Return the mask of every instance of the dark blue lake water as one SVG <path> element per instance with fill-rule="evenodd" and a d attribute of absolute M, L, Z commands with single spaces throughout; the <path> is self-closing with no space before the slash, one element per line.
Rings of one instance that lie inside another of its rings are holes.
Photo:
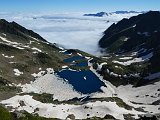
<path fill-rule="evenodd" d="M 81 62 L 77 64 L 76 64 L 72 66 L 83 67 L 87 67 L 88 66 L 88 62 L 86 61 L 82 61 L 84 62 Z"/>
<path fill-rule="evenodd" d="M 71 52 L 66 51 L 62 54 L 68 55 L 72 53 Z"/>
<path fill-rule="evenodd" d="M 151 50 L 147 50 L 146 52 L 141 51 L 138 53 L 138 57 L 144 56 L 152 52 L 153 52 L 152 48 Z"/>
<path fill-rule="evenodd" d="M 74 56 L 66 59 L 64 59 L 64 62 L 73 62 L 73 61 L 85 59 L 85 57 L 79 56 Z"/>
<path fill-rule="evenodd" d="M 84 94 L 88 94 L 96 92 L 102 92 L 100 88 L 101 86 L 105 86 L 105 84 L 101 81 L 99 79 L 93 72 L 89 70 L 87 71 L 74 71 L 68 70 L 64 70 L 56 73 L 58 74 L 57 75 L 62 78 L 67 79 L 69 84 L 71 84 L 75 90 Z"/>

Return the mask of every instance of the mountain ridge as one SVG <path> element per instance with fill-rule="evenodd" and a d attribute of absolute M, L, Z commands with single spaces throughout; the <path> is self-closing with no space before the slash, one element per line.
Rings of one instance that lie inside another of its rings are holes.
<path fill-rule="evenodd" d="M 36 33 L 31 30 L 28 30 L 20 25 L 13 21 L 14 22 L 8 22 L 4 19 L 0 19 L 0 28 L 1 32 L 5 31 L 3 32 L 8 32 L 12 34 L 12 33 L 15 34 L 21 35 L 24 37 L 26 36 L 23 36 L 25 34 L 29 35 L 36 38 L 41 40 L 45 42 L 46 42 L 46 40 Z"/>
<path fill-rule="evenodd" d="M 98 17 L 102 17 L 109 16 L 115 14 L 136 14 L 147 13 L 144 11 L 139 12 L 137 11 L 116 11 L 114 12 L 101 12 L 89 14 L 85 14 L 82 16 L 87 16 Z"/>
<path fill-rule="evenodd" d="M 155 78 L 150 79 L 151 81 L 141 80 L 139 80 L 143 83 L 144 82 L 150 82 L 155 80 L 153 79 L 159 79 L 158 74 L 160 70 L 157 66 L 159 66 L 160 65 L 157 61 L 159 60 L 160 53 L 159 55 L 159 45 L 160 41 L 158 36 L 160 35 L 160 12 L 158 11 L 150 11 L 150 12 L 136 16 L 126 19 L 126 18 L 122 20 L 116 24 L 115 23 L 110 26 L 105 32 L 104 30 L 104 36 L 100 39 L 99 43 L 100 47 L 104 48 L 105 49 L 105 53 L 112 54 L 111 64 L 119 65 L 123 66 L 132 72 L 126 74 L 134 74 L 139 71 L 140 76 L 143 79 L 148 79 L 152 76 L 150 75 L 157 73 L 157 77 L 156 75 Z M 139 70 L 138 69 L 139 66 Z"/>

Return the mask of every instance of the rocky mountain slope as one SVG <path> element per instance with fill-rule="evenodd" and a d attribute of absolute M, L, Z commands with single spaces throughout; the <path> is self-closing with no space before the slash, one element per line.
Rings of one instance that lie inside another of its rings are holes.
<path fill-rule="evenodd" d="M 123 89 L 123 94 L 118 95 L 121 99 L 123 95 L 124 98 L 137 104 L 145 104 L 149 105 L 153 104 L 159 106 L 160 96 L 159 92 L 160 74 L 159 64 L 160 56 L 159 52 L 160 48 L 159 44 L 160 44 L 160 11 L 151 11 L 146 13 L 135 16 L 128 19 L 124 19 L 120 21 L 116 24 L 112 24 L 104 33 L 104 35 L 99 42 L 99 47 L 103 48 L 104 56 L 101 58 L 108 64 L 103 65 L 101 69 L 97 69 L 97 62 L 94 63 L 95 68 L 103 77 L 105 79 L 110 82 L 118 88 L 121 88 L 117 92 Z"/>
<path fill-rule="evenodd" d="M 39 35 L 30 30 L 28 30 L 14 22 L 8 22 L 4 20 L 0 20 L 0 92 L 0 118 L 4 118 L 4 120 L 30 120 L 35 119 L 39 120 L 54 119 L 118 119 L 122 120 L 146 118 L 145 116 L 154 118 L 158 116 L 160 106 L 159 103 L 159 82 L 154 85 L 150 85 L 150 89 L 146 90 L 146 86 L 139 87 L 138 89 L 131 86 L 130 84 L 123 86 L 123 83 L 117 85 L 119 79 L 126 81 L 125 77 L 116 77 L 115 73 L 111 71 L 110 67 L 115 68 L 104 58 L 98 58 L 78 50 L 67 50 L 59 47 L 55 44 L 52 44 L 48 42 Z M 106 75 L 104 77 L 100 75 Z M 137 90 L 140 92 L 135 92 Z"/>
<path fill-rule="evenodd" d="M 122 70 L 121 72 L 125 72 L 125 74 L 128 74 L 133 76 L 133 74 L 137 74 L 138 75 L 141 82 L 138 82 L 138 84 L 142 84 L 143 82 L 147 83 L 159 79 L 160 75 L 159 72 L 160 70 L 158 66 L 160 66 L 159 62 L 159 55 L 160 57 L 159 51 L 160 47 L 159 45 L 160 41 L 159 37 L 160 33 L 160 12 L 156 11 L 150 11 L 150 12 L 136 16 L 132 17 L 129 19 L 124 19 L 117 23 L 118 24 L 113 24 L 104 32 L 104 36 L 102 38 L 99 42 L 100 47 L 104 48 L 106 53 L 112 53 L 112 57 L 110 60 L 111 64 L 118 65 L 122 66 L 120 67 L 125 67 L 124 71 Z"/>
<path fill-rule="evenodd" d="M 32 31 L 28 30 L 14 22 L 10 23 L 4 20 L 0 20 L 0 68 L 1 94 L 0 99 L 4 99 L 16 92 L 20 90 L 13 85 L 15 84 L 19 84 L 30 83 L 31 80 L 35 80 L 32 74 L 39 71 L 40 68 L 42 70 L 51 67 L 55 69 L 59 69 L 64 63 L 63 62 L 63 57 L 65 56 L 60 53 L 59 52 L 59 48 L 58 48 L 54 45 L 49 43 L 40 36 Z"/>

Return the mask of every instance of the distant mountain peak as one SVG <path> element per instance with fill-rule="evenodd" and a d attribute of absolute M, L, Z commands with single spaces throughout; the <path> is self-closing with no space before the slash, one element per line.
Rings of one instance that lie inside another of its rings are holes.
<path fill-rule="evenodd" d="M 144 11 L 139 12 L 137 11 L 116 11 L 111 13 L 122 14 L 136 13 L 144 13 Z"/>
<path fill-rule="evenodd" d="M 108 16 L 114 14 L 132 14 L 130 13 L 136 14 L 145 13 L 145 11 L 137 12 L 139 11 L 116 11 L 114 12 L 101 12 L 88 14 L 84 14 L 83 16 L 88 16 L 97 17 L 101 17 Z"/>
<path fill-rule="evenodd" d="M 9 22 L 3 19 L 0 19 L 0 32 L 7 32 L 11 34 L 16 34 L 20 36 L 26 37 L 26 35 L 39 39 L 46 42 L 47 41 L 38 34 L 31 30 L 29 30 L 20 25 L 13 21 L 14 22 Z"/>
<path fill-rule="evenodd" d="M 84 16 L 88 16 L 101 17 L 108 16 L 108 13 L 104 12 L 97 12 L 99 13 L 91 14 L 84 14 Z"/>

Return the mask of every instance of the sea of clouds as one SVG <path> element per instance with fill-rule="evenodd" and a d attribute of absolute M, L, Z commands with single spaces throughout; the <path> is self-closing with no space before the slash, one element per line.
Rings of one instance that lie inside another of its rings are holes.
<path fill-rule="evenodd" d="M 18 13 L 5 13 L 1 12 L 0 15 L 0 19 L 5 19 L 9 21 L 14 21 L 25 27 L 34 31 L 41 35 L 43 37 L 50 42 L 59 44 L 60 45 L 68 49 L 79 49 L 88 53 L 99 56 L 101 54 L 98 46 L 98 42 L 103 35 L 103 32 L 112 24 L 124 18 L 127 18 L 134 15 L 135 14 L 124 14 L 122 15 L 118 14 L 114 14 L 110 16 L 102 17 L 91 17 L 83 16 L 84 13 L 56 13 L 58 14 L 52 13 L 34 13 L 30 14 Z"/>

